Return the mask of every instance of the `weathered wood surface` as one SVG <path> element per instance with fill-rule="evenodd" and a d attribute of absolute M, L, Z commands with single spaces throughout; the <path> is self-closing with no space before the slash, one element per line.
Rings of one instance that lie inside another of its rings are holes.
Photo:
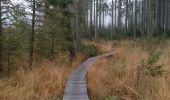
<path fill-rule="evenodd" d="M 78 68 L 74 71 L 72 73 L 69 77 L 67 82 L 63 98 L 63 100 L 89 100 L 87 92 L 87 88 L 86 83 L 85 75 L 88 68 L 90 66 L 97 60 L 103 58 L 111 56 L 115 53 L 113 50 L 112 52 L 102 55 L 90 58 L 79 65 Z"/>

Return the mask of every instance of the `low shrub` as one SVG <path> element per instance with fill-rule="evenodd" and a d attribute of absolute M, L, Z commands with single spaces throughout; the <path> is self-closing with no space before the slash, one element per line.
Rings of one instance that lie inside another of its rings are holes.
<path fill-rule="evenodd" d="M 153 77 L 159 76 L 163 74 L 164 70 L 163 67 L 165 66 L 162 64 L 158 64 L 159 61 L 162 54 L 161 52 L 153 52 L 155 53 L 151 52 L 150 52 L 148 57 L 147 58 L 145 62 L 143 59 L 141 66 L 142 67 L 146 68 L 145 69 L 146 76 L 147 75 L 149 75 Z"/>
<path fill-rule="evenodd" d="M 96 56 L 101 53 L 98 47 L 92 44 L 88 45 L 84 45 L 82 48 L 82 50 L 81 50 L 83 54 L 87 57 L 92 57 Z"/>

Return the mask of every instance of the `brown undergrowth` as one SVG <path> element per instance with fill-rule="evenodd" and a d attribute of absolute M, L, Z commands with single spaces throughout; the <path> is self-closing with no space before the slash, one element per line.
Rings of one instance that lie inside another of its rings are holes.
<path fill-rule="evenodd" d="M 69 61 L 67 56 L 63 56 L 63 61 L 61 58 L 54 61 L 43 60 L 42 63 L 34 65 L 32 70 L 31 71 L 27 71 L 21 68 L 18 68 L 18 70 L 13 72 L 7 77 L 2 78 L 0 81 L 0 100 L 61 100 L 64 90 L 65 84 L 67 80 L 68 76 L 72 70 L 74 70 L 77 65 L 84 59 L 84 56 L 80 54 L 79 54 L 73 62 L 72 65 L 69 66 L 68 61 Z"/>
<path fill-rule="evenodd" d="M 169 41 L 165 41 L 160 44 L 150 44 L 149 42 L 145 41 L 140 42 L 136 41 L 128 40 L 120 40 L 122 41 L 117 41 L 112 43 L 114 48 L 116 48 L 117 53 L 115 54 L 113 58 L 99 60 L 89 68 L 87 76 L 88 84 L 88 91 L 90 95 L 90 99 L 93 100 L 170 100 L 170 72 L 170 43 Z M 159 51 L 163 53 L 158 63 L 159 64 L 164 64 L 163 70 L 164 68 L 165 72 L 161 75 L 159 75 L 155 77 L 153 77 L 144 73 L 143 72 L 142 74 L 143 70 L 139 70 L 139 66 L 141 66 L 141 64 L 142 60 L 146 60 L 150 51 L 155 52 Z M 105 48 L 107 48 L 107 44 L 106 43 Z M 110 48 L 111 43 L 108 47 Z M 102 47 L 104 50 L 103 46 Z"/>

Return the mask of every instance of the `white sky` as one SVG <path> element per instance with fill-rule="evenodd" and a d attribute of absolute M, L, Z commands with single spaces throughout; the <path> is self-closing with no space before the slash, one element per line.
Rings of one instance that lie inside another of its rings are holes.
<path fill-rule="evenodd" d="M 10 0 L 13 2 L 17 2 L 18 3 L 19 2 L 20 3 L 24 1 L 25 0 Z"/>
<path fill-rule="evenodd" d="M 105 24 L 106 26 L 110 24 L 111 20 L 111 18 L 108 14 L 108 16 L 105 16 Z M 25 2 L 25 0 L 11 0 L 12 2 L 18 4 L 16 3 L 20 3 L 24 4 Z M 105 0 L 106 2 L 110 2 L 110 4 L 112 0 Z"/>
<path fill-rule="evenodd" d="M 25 0 L 10 0 L 14 3 L 19 4 L 23 3 L 22 4 L 26 3 L 25 2 Z"/>

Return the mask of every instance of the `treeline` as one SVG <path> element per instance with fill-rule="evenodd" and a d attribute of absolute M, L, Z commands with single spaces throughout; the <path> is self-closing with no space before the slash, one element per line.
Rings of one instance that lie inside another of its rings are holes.
<path fill-rule="evenodd" d="M 17 3 L 12 0 L 0 0 L 0 70 L 1 74 L 9 72 L 11 70 L 16 68 L 19 64 L 23 64 L 24 68 L 28 69 L 32 69 L 34 62 L 41 61 L 44 59 L 54 60 L 61 52 L 70 55 L 70 57 L 81 51 L 81 42 L 82 38 L 92 39 L 110 37 L 108 38 L 113 39 L 119 37 L 133 37 L 135 38 L 141 36 L 146 37 L 159 36 L 163 36 L 165 37 L 169 35 L 169 8 L 169 0 L 113 0 L 110 2 L 106 0 L 22 0 L 21 3 Z M 108 20 L 105 16 L 111 16 L 110 26 L 106 26 L 105 21 Z"/>
<path fill-rule="evenodd" d="M 170 1 L 168 0 L 89 0 L 88 18 L 90 30 L 90 33 L 93 34 L 95 33 L 95 37 L 100 36 L 101 36 L 102 33 L 106 35 L 105 32 L 108 32 L 104 29 L 106 28 L 110 31 L 109 32 L 111 38 L 118 37 L 123 36 L 121 37 L 126 37 L 130 36 L 135 38 L 141 36 L 145 37 L 145 36 L 149 37 L 156 36 L 163 36 L 165 37 L 170 35 L 169 29 L 170 19 L 169 21 L 170 13 L 169 11 L 170 7 Z M 107 28 L 104 22 L 105 20 L 109 20 L 110 22 L 109 28 L 108 26 Z M 104 18 L 107 16 L 110 16 L 112 20 Z"/>

